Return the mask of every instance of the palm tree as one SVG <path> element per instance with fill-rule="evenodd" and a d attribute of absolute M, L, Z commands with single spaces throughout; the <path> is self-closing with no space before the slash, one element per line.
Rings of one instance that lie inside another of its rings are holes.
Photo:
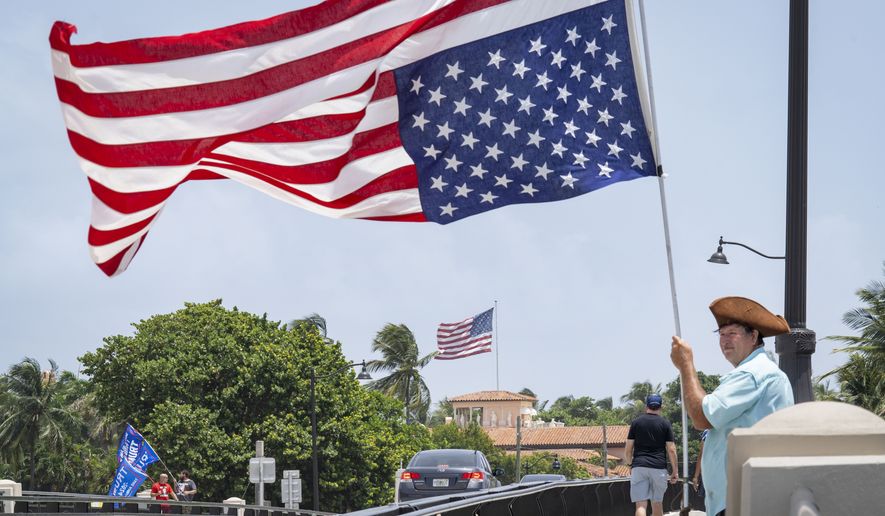
<path fill-rule="evenodd" d="M 865 288 L 860 289 L 855 293 L 866 306 L 853 309 L 843 315 L 843 322 L 850 328 L 860 332 L 860 335 L 832 336 L 826 338 L 846 343 L 846 347 L 834 351 L 849 352 L 849 360 L 843 365 L 827 373 L 823 377 L 837 374 L 842 396 L 845 401 L 861 406 L 885 418 L 885 404 L 882 400 L 885 395 L 885 282 L 873 281 Z"/>
<path fill-rule="evenodd" d="M 366 387 L 403 400 L 405 407 L 405 416 L 407 424 L 411 414 L 416 414 L 419 420 L 424 420 L 429 409 L 431 399 L 429 390 L 420 374 L 420 370 L 424 367 L 436 356 L 437 351 L 420 358 L 418 346 L 413 334 L 407 326 L 388 323 L 378 333 L 372 343 L 372 352 L 381 352 L 383 359 L 366 362 L 369 372 L 390 372 L 387 376 L 369 383 Z"/>
<path fill-rule="evenodd" d="M 647 380 L 644 382 L 636 382 L 632 384 L 629 392 L 622 396 L 619 400 L 623 403 L 630 403 L 641 402 L 644 406 L 646 396 L 653 393 L 661 393 L 661 385 L 660 383 L 654 386 Z"/>
<path fill-rule="evenodd" d="M 843 323 L 852 329 L 860 332 L 860 336 L 831 336 L 826 339 L 840 341 L 849 346 L 834 351 L 857 352 L 871 358 L 880 358 L 885 357 L 885 282 L 879 281 L 873 281 L 865 288 L 859 290 L 855 293 L 866 306 L 851 310 L 843 315 Z M 885 274 L 885 266 L 882 273 Z"/>
<path fill-rule="evenodd" d="M 328 343 L 332 341 L 327 336 L 327 323 L 325 318 L 316 313 L 312 313 L 300 319 L 295 319 L 289 322 L 286 326 L 290 330 L 304 324 L 315 329 L 323 339 L 324 342 Z"/>
<path fill-rule="evenodd" d="M 37 463 L 35 453 L 38 442 L 48 447 L 57 449 L 63 446 L 66 435 L 77 426 L 77 420 L 72 411 L 65 405 L 63 397 L 64 387 L 58 381 L 58 365 L 50 359 L 51 371 L 43 372 L 38 361 L 26 357 L 22 362 L 12 365 L 7 373 L 0 378 L 0 402 L 0 448 L 5 459 L 18 459 L 27 454 L 30 470 L 29 489 L 34 489 Z"/>

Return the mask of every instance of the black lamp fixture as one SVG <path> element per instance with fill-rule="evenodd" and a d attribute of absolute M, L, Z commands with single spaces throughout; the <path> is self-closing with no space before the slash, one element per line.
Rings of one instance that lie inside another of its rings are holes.
<path fill-rule="evenodd" d="M 717 249 L 707 261 L 711 263 L 727 265 L 729 262 L 723 252 L 723 245 L 737 245 L 745 248 L 763 257 L 770 259 L 785 259 L 785 256 L 770 256 L 760 252 L 744 244 L 737 242 L 725 241 L 721 235 L 720 237 Z"/>
<path fill-rule="evenodd" d="M 561 464 L 558 458 L 558 455 L 554 455 L 554 459 L 551 466 L 554 471 L 559 471 L 561 467 Z"/>

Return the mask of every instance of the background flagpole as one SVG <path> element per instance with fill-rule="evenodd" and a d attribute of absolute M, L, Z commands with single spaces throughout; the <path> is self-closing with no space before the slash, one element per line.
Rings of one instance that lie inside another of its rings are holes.
<path fill-rule="evenodd" d="M 651 120 L 658 168 L 657 172 L 662 213 L 672 306 L 674 319 L 675 333 L 678 337 L 682 335 L 679 314 L 669 225 L 660 146 L 653 89 L 653 81 L 650 62 L 650 55 L 647 32 L 644 0 L 639 0 L 640 20 L 649 99 Z M 689 475 L 688 452 L 688 427 L 684 399 L 684 387 L 685 383 L 680 377 L 680 397 L 683 402 L 681 406 L 682 439 L 683 457 L 683 478 L 687 479 Z M 687 482 L 683 482 L 683 490 L 682 505 L 683 509 L 688 508 L 689 500 L 689 490 Z M 628 0 L 629 4 L 633 0 Z"/>
<path fill-rule="evenodd" d="M 496 390 L 500 390 L 499 379 L 499 353 L 500 345 L 498 335 L 498 303 L 496 299 L 494 302 L 494 329 L 493 336 L 495 347 L 496 369 Z"/>

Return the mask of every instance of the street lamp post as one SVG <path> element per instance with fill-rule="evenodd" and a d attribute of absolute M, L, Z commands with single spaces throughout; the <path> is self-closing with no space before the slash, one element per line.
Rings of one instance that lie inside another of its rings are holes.
<path fill-rule="evenodd" d="M 366 363 L 364 359 L 362 362 L 352 362 L 334 371 L 318 376 L 315 367 L 311 367 L 310 386 L 310 395 L 312 438 L 312 463 L 313 507 L 313 511 L 319 511 L 319 477 L 317 439 L 316 406 L 315 388 L 317 379 L 326 378 L 358 365 L 362 366 L 361 372 L 357 376 L 357 380 L 369 380 L 372 378 L 366 370 Z"/>

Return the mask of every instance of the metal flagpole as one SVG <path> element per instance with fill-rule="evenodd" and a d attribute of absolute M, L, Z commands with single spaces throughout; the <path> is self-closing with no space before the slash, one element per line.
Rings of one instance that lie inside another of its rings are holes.
<path fill-rule="evenodd" d="M 660 195 L 670 287 L 676 336 L 682 336 L 678 307 L 673 260 L 663 173 L 661 162 L 661 150 L 659 140 L 650 59 L 650 55 L 647 32 L 644 0 L 639 0 L 640 22 L 642 31 L 643 49 L 647 80 L 653 136 L 658 166 L 659 191 Z M 680 396 L 682 400 L 681 412 L 683 459 L 683 478 L 688 478 L 689 473 L 688 464 L 688 427 L 684 399 L 684 381 L 680 380 Z M 683 508 L 688 508 L 689 496 L 688 484 L 683 482 Z M 627 1 L 628 7 L 632 5 L 632 0 Z"/>
<path fill-rule="evenodd" d="M 494 302 L 494 333 L 493 337 L 495 346 L 496 368 L 496 390 L 500 390 L 499 381 L 499 350 L 500 348 L 498 336 L 498 325 L 497 321 L 498 317 L 498 310 L 497 299 Z"/>

